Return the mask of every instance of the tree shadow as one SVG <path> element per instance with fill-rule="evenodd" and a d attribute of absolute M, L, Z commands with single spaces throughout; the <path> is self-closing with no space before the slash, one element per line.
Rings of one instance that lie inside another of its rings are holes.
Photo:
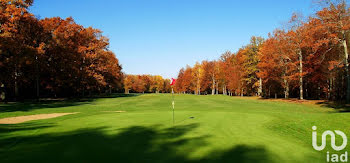
<path fill-rule="evenodd" d="M 46 99 L 40 99 L 40 101 L 30 100 L 25 101 L 21 102 L 14 102 L 6 104 L 0 104 L 0 113 L 8 112 L 25 111 L 29 111 L 39 109 L 52 108 L 56 108 L 72 106 L 76 106 L 81 105 L 88 104 L 98 99 L 109 98 L 116 98 L 135 97 L 140 95 L 134 94 L 112 94 L 110 95 L 94 96 L 90 97 L 78 98 L 66 99 L 58 98 L 54 99 L 50 98 Z"/>
<path fill-rule="evenodd" d="M 144 162 L 165 162 L 172 163 L 187 162 L 191 163 L 204 162 L 269 162 L 269 155 L 263 147 L 251 147 L 244 145 L 237 146 L 225 151 L 214 151 L 202 158 L 198 159 L 191 158 L 190 154 L 200 148 L 209 145 L 206 139 L 211 136 L 207 135 L 192 137 L 185 137 L 187 133 L 197 128 L 198 124 L 185 125 L 168 128 L 160 126 L 142 127 L 144 126 L 134 126 L 122 129 L 98 128 L 83 129 L 69 132 L 36 135 L 18 136 L 10 138 L 8 137 L 0 137 L 0 161 L 3 162 L 94 162 L 133 162 L 137 163 Z M 7 145 L 12 143 L 16 137 L 17 144 L 13 146 Z"/>
<path fill-rule="evenodd" d="M 89 97 L 85 97 L 85 99 L 89 99 L 104 98 L 116 98 L 129 97 L 133 97 L 140 96 L 140 94 L 136 94 L 132 93 L 128 94 L 120 93 L 116 93 L 112 94 L 98 95 Z"/>
<path fill-rule="evenodd" d="M 326 102 L 320 102 L 316 104 L 319 105 L 322 107 L 332 108 L 336 110 L 336 111 L 341 113 L 346 112 L 350 112 L 350 105 L 349 105 L 344 102 L 328 101 L 324 101 Z"/>
<path fill-rule="evenodd" d="M 206 162 L 210 163 L 219 162 L 228 162 L 249 163 L 261 163 L 272 162 L 272 160 L 270 156 L 271 154 L 267 152 L 263 146 L 250 146 L 242 144 L 234 147 L 226 151 L 221 151 L 219 152 L 217 151 L 203 159 L 202 159 L 197 162 Z"/>
<path fill-rule="evenodd" d="M 42 129 L 50 127 L 51 127 L 55 126 L 51 124 L 39 125 L 38 125 L 27 123 L 29 124 L 24 125 L 20 124 L 1 124 L 0 127 L 0 135 L 3 134 L 7 134 L 11 132 L 22 131 L 28 131 L 26 130 L 30 131 L 33 130 Z"/>
<path fill-rule="evenodd" d="M 304 100 L 300 100 L 296 98 L 282 99 L 283 98 L 273 99 L 269 99 L 259 98 L 259 100 L 272 101 L 286 102 L 290 103 L 303 104 L 308 104 L 317 105 L 326 108 L 333 108 L 337 113 L 350 112 L 350 105 L 345 103 L 344 101 L 334 101 L 318 100 L 310 99 Z"/>
<path fill-rule="evenodd" d="M 12 136 L 9 137 L 8 136 L 16 133 L 13 132 L 16 132 L 20 131 L 26 132 L 33 133 L 41 129 L 52 127 L 54 127 L 54 125 L 49 123 L 47 123 L 44 125 L 28 123 L 24 124 L 1 124 L 0 127 L 0 138 L 1 138 L 8 137 L 8 139 L 0 139 L 0 155 L 1 157 L 1 153 L 5 150 L 11 148 L 16 145 L 20 141 L 22 137 L 15 137 L 17 136 L 10 137 Z"/>

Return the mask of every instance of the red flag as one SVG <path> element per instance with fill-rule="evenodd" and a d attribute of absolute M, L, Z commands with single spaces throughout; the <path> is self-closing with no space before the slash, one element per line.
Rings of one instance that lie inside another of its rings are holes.
<path fill-rule="evenodd" d="M 177 79 L 171 78 L 172 81 L 171 81 L 170 85 L 173 86 L 175 84 L 176 80 Z"/>

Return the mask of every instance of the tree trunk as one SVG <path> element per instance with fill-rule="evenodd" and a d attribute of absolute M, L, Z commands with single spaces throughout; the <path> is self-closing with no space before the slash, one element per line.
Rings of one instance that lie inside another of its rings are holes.
<path fill-rule="evenodd" d="M 289 97 L 289 84 L 287 80 L 288 79 L 284 79 L 285 89 L 284 93 L 285 97 L 285 99 L 288 99 Z"/>
<path fill-rule="evenodd" d="M 300 72 L 299 76 L 300 74 L 299 81 L 300 95 L 300 99 L 303 100 L 303 62 L 302 64 L 303 58 L 302 53 L 300 49 L 298 53 L 299 55 L 299 74 Z"/>
<path fill-rule="evenodd" d="M 201 95 L 200 86 L 199 84 L 198 91 L 198 95 Z"/>
<path fill-rule="evenodd" d="M 6 103 L 6 89 L 5 91 L 6 87 L 5 89 L 5 84 L 1 83 L 0 88 L 0 95 L 1 101 L 2 101 Z"/>
<path fill-rule="evenodd" d="M 39 88 L 39 69 L 38 58 L 36 55 L 36 96 L 39 100 L 40 96 L 40 92 L 38 91 L 40 91 Z"/>
<path fill-rule="evenodd" d="M 215 87 L 216 83 L 215 82 L 215 78 L 213 74 L 212 77 L 212 95 L 216 94 L 215 93 Z"/>
<path fill-rule="evenodd" d="M 332 100 L 333 92 L 333 79 L 332 76 L 329 80 L 328 96 L 328 100 Z"/>
<path fill-rule="evenodd" d="M 262 80 L 263 79 L 259 78 L 259 83 L 258 96 L 261 97 L 262 95 Z"/>
<path fill-rule="evenodd" d="M 7 92 L 7 88 L 5 84 L 4 85 L 4 103 L 7 104 L 8 103 Z"/>
<path fill-rule="evenodd" d="M 219 92 L 219 83 L 217 81 L 216 86 L 216 93 L 218 96 Z"/>
<path fill-rule="evenodd" d="M 345 58 L 345 62 L 346 76 L 347 85 L 346 94 L 346 103 L 350 103 L 350 83 L 349 68 L 349 64 L 348 60 L 349 54 L 348 56 L 347 42 L 345 38 L 345 33 L 343 30 L 343 37 L 344 35 L 343 39 L 342 43 L 343 43 Z"/>
<path fill-rule="evenodd" d="M 17 65 L 16 65 L 14 77 L 15 80 L 14 81 L 15 93 L 15 97 L 17 101 L 17 99 L 19 94 L 18 83 L 18 78 Z"/>
<path fill-rule="evenodd" d="M 224 85 L 223 88 L 223 95 L 227 95 L 226 85 Z"/>
<path fill-rule="evenodd" d="M 197 83 L 197 87 L 196 94 L 199 95 L 200 95 L 200 69 L 198 69 Z"/>
<path fill-rule="evenodd" d="M 228 95 L 227 88 L 226 84 L 225 87 L 225 95 Z"/>

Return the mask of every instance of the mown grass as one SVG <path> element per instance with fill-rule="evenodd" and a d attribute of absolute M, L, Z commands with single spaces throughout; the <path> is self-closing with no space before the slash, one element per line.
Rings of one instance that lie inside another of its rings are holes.
<path fill-rule="evenodd" d="M 0 162 L 138 162 L 277 162 L 326 162 L 326 151 L 337 153 L 330 146 L 330 139 L 325 150 L 321 152 L 316 151 L 312 148 L 311 141 L 312 126 L 318 126 L 319 139 L 324 130 L 340 130 L 349 136 L 350 118 L 349 113 L 339 112 L 330 108 L 313 105 L 296 104 L 220 96 L 175 95 L 176 102 L 175 117 L 175 126 L 172 122 L 171 95 L 165 94 L 148 94 L 144 95 L 125 96 L 117 95 L 108 97 L 80 100 L 33 103 L 17 103 L 0 105 L 0 118 L 16 116 L 46 113 L 79 112 L 79 114 L 69 115 L 51 119 L 32 121 L 26 123 L 11 125 L 0 125 Z M 104 111 L 127 111 L 123 113 L 106 112 Z M 337 137 L 337 144 L 341 144 L 341 139 Z"/>

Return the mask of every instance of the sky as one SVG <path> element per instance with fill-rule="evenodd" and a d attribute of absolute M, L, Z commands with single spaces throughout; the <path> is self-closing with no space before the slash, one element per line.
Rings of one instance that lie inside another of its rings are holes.
<path fill-rule="evenodd" d="M 90 27 L 101 29 L 104 35 L 110 39 L 110 50 L 114 52 L 122 65 L 123 71 L 127 74 L 142 74 L 161 75 L 166 78 L 176 77 L 179 70 L 187 65 L 193 66 L 197 62 L 204 60 L 214 60 L 219 58 L 221 54 L 228 50 L 234 52 L 244 45 L 248 44 L 251 36 L 261 36 L 266 38 L 274 29 L 282 27 L 290 18 L 293 12 L 303 13 L 306 16 L 312 14 L 315 10 L 313 6 L 312 0 L 34 0 L 34 4 L 29 10 L 40 18 L 53 17 L 59 16 L 63 18 L 72 17 L 77 23 L 86 27 Z"/>

